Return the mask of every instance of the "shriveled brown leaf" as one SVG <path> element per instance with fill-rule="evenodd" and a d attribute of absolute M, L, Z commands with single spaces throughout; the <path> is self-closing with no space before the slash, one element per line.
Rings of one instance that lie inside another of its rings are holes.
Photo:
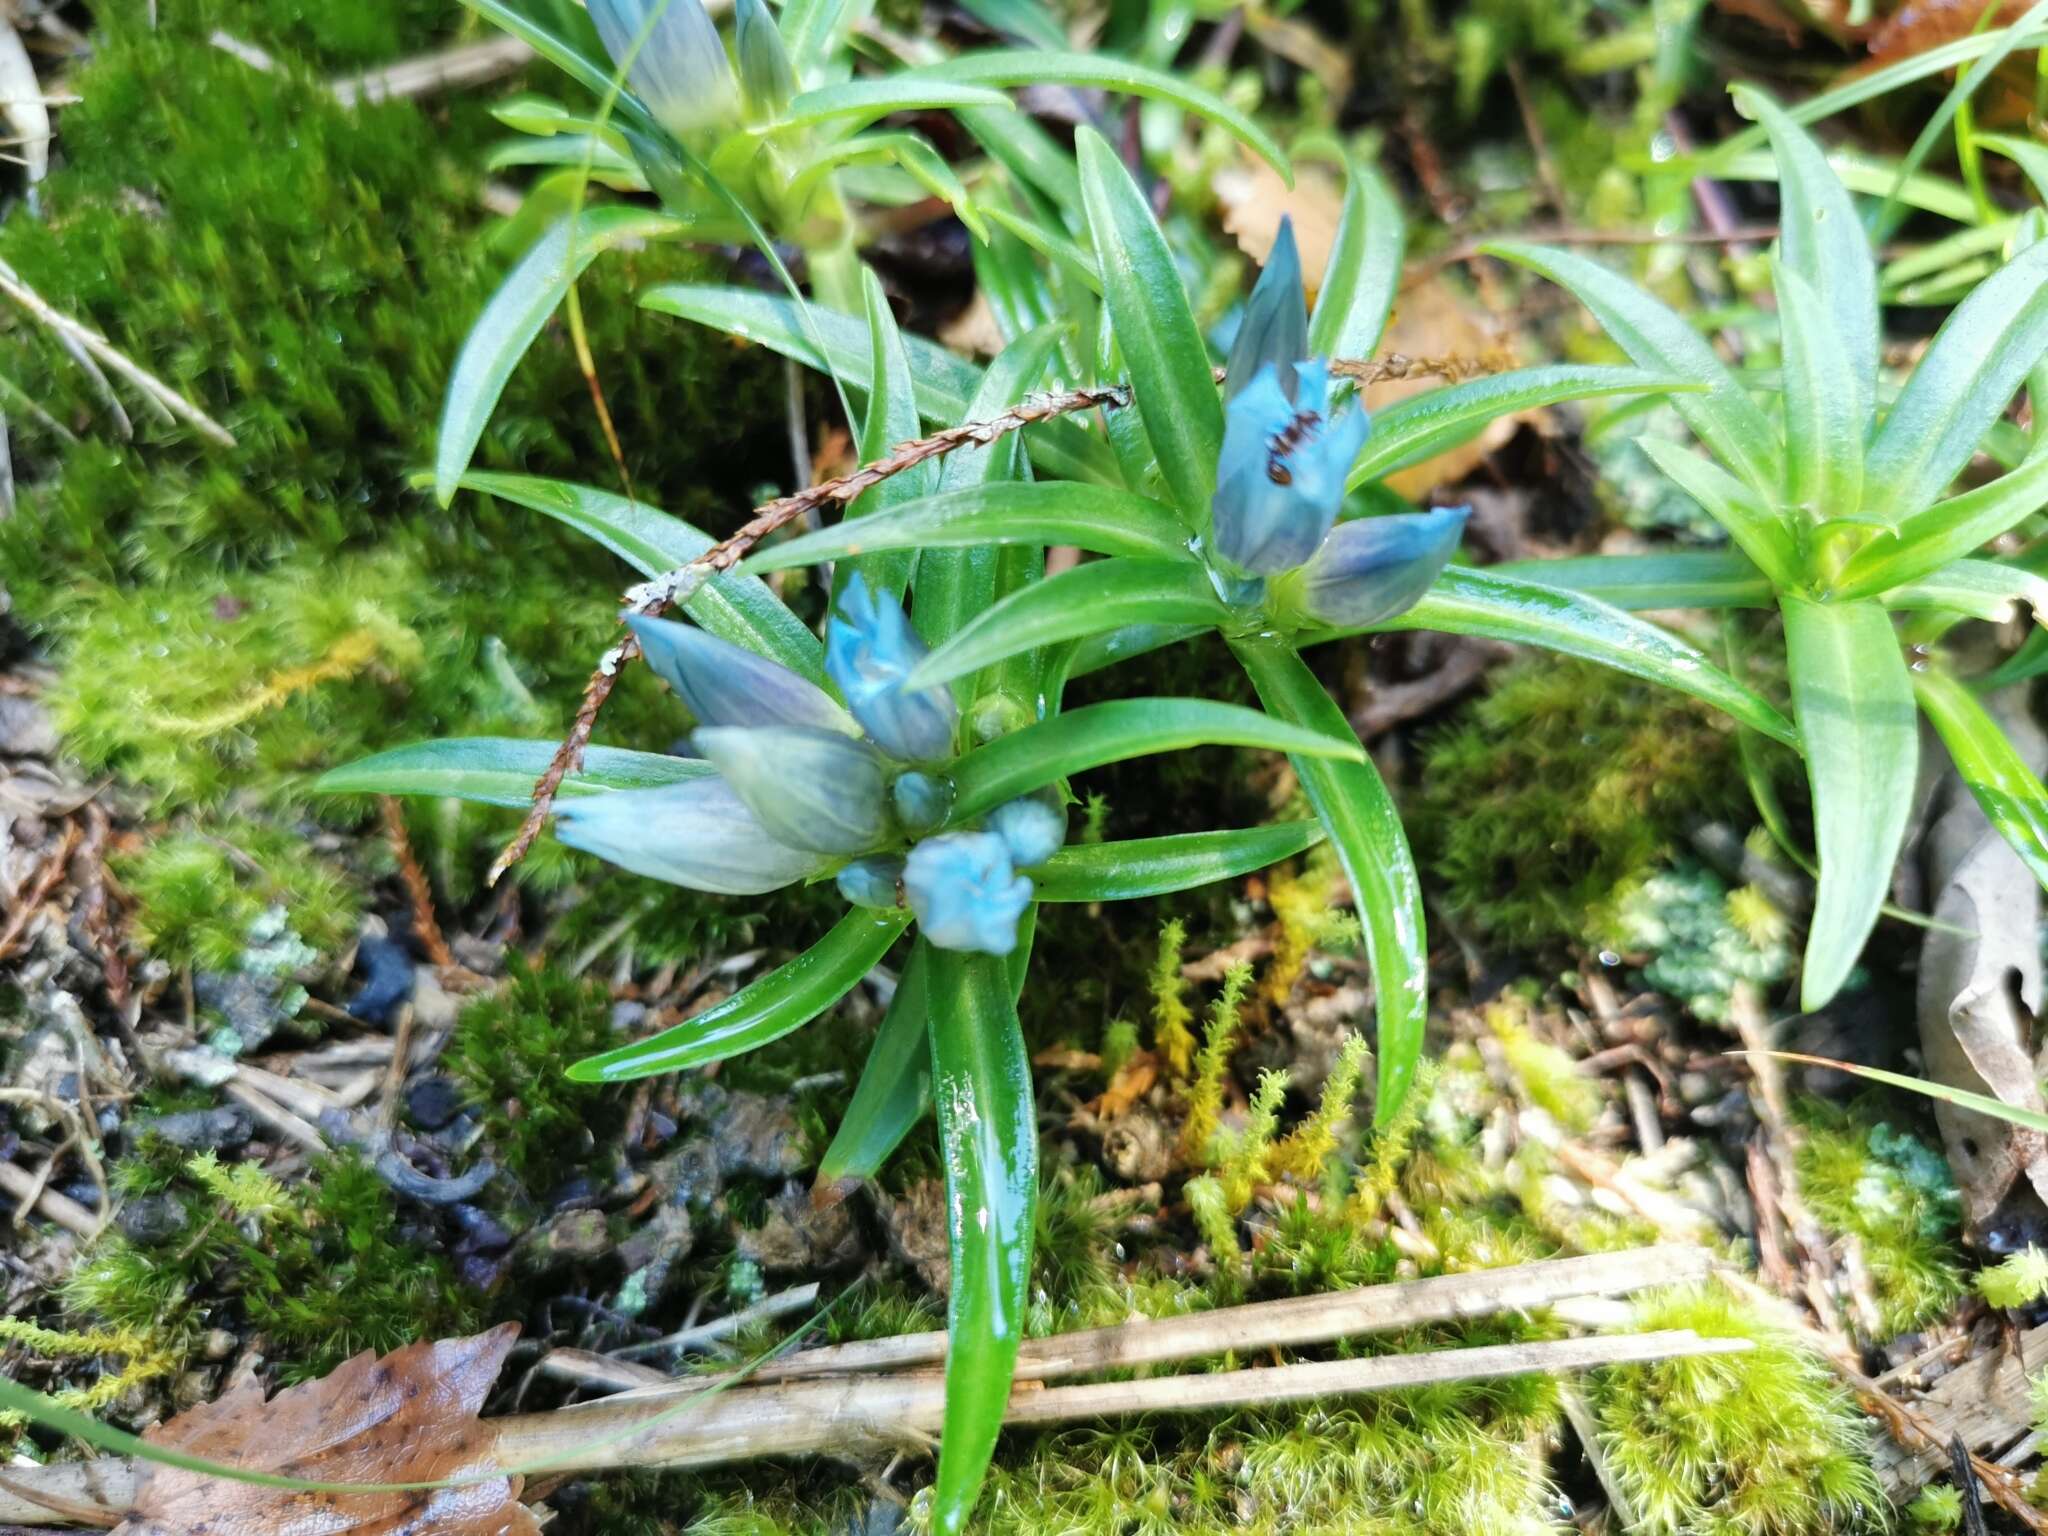
<path fill-rule="evenodd" d="M 1151 1051 L 1139 1051 L 1132 1054 L 1119 1069 L 1105 1089 L 1088 1107 L 1097 1118 L 1104 1121 L 1113 1120 L 1128 1112 L 1158 1081 L 1162 1064 L 1160 1058 Z"/>
<path fill-rule="evenodd" d="M 249 1382 L 217 1401 L 181 1414 L 145 1437 L 156 1445 L 252 1471 L 332 1484 L 419 1483 L 487 1474 L 495 1469 L 496 1434 L 476 1416 L 520 1330 L 510 1323 L 479 1336 L 414 1344 L 378 1358 L 366 1350 L 321 1380 L 285 1390 L 266 1402 L 261 1387 Z M 273 1488 L 153 1464 L 145 1473 L 129 1518 L 113 1536 L 538 1536 L 539 1525 L 518 1500 L 520 1478 L 496 1476 L 450 1488 L 368 1493 L 319 1492 Z"/>
<path fill-rule="evenodd" d="M 2027 7 L 2018 0 L 1915 0 L 1899 8 L 1869 36 L 1870 69 L 1879 68 L 1917 56 L 1942 45 L 2016 21 Z M 1976 109 L 1982 122 L 2007 125 L 2025 121 L 2032 106 L 2033 65 L 2031 52 L 2017 52 L 1999 68 L 1976 99 Z"/>
<path fill-rule="evenodd" d="M 1326 167 L 1310 163 L 1297 166 L 1295 185 L 1290 189 L 1270 165 L 1249 157 L 1216 173 L 1212 185 L 1222 209 L 1222 222 L 1245 255 L 1262 266 L 1270 255 L 1283 216 L 1291 217 L 1304 280 L 1312 303 L 1333 248 L 1343 202 L 1343 187 L 1338 177 Z"/>
<path fill-rule="evenodd" d="M 1488 315 L 1441 273 L 1400 292 L 1380 344 L 1380 353 L 1505 365 L 1509 361 Z M 1541 412 L 1497 418 L 1472 440 L 1388 476 L 1385 483 L 1399 495 L 1418 502 L 1437 486 L 1456 484 L 1513 436 L 1520 422 Z M 1363 395 L 1368 409 L 1378 412 L 1400 399 L 1441 385 L 1441 379 L 1417 376 L 1385 379 L 1368 386 Z"/>

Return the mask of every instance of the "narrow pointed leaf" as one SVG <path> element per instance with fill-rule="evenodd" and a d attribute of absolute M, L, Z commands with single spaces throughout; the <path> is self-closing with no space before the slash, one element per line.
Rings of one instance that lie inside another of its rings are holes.
<path fill-rule="evenodd" d="M 1869 505 L 1902 520 L 1934 504 L 1978 450 L 1985 435 L 2006 409 L 2030 369 L 2048 350 L 2048 241 L 2030 247 L 1970 293 L 1941 327 L 1891 409 L 1870 448 L 1865 469 Z"/>
<path fill-rule="evenodd" d="M 1465 567 L 1448 568 L 1428 595 L 1405 615 L 1374 628 L 1381 630 L 1437 630 L 1537 646 L 1598 663 L 1697 697 L 1765 735 L 1796 746 L 1798 733 L 1768 702 L 1717 667 L 1700 651 L 1653 625 L 1588 596 Z"/>
<path fill-rule="evenodd" d="M 1203 745 L 1240 746 L 1287 753 L 1300 757 L 1362 761 L 1366 755 L 1354 736 L 1278 719 L 1256 710 L 1201 699 L 1137 698 L 1087 705 L 1030 725 L 966 754 L 954 767 L 957 796 L 952 824 L 964 825 L 1000 803 L 1088 769 L 1116 761 Z"/>
<path fill-rule="evenodd" d="M 593 207 L 553 225 L 511 269 L 470 330 L 456 361 L 445 399 L 436 442 L 435 485 L 437 500 L 447 506 L 512 372 L 578 275 L 601 253 L 627 241 L 660 237 L 686 227 L 669 215 L 638 207 Z"/>
<path fill-rule="evenodd" d="M 755 342 L 819 372 L 838 374 L 850 388 L 866 392 L 871 386 L 870 338 L 862 320 L 813 304 L 809 315 L 826 350 L 822 354 L 789 298 L 740 287 L 675 283 L 658 285 L 641 294 L 642 306 Z M 982 371 L 942 347 L 914 335 L 904 337 L 921 418 L 927 423 L 942 426 L 960 423 L 979 386 Z M 1051 474 L 1115 485 L 1122 480 L 1105 443 L 1070 420 L 1054 419 L 1025 431 L 1031 458 Z"/>
<path fill-rule="evenodd" d="M 1674 375 L 1702 387 L 1699 393 L 1672 395 L 1672 404 L 1712 454 L 1752 487 L 1761 490 L 1775 485 L 1778 444 L 1776 430 L 1733 373 L 1685 318 L 1596 261 L 1570 251 L 1515 242 L 1496 242 L 1485 247 L 1488 253 L 1527 267 L 1571 290 L 1638 367 L 1664 375 Z"/>
<path fill-rule="evenodd" d="M 1895 536 L 1881 533 L 1847 562 L 1834 586 L 1838 596 L 1867 597 L 1937 574 L 1946 566 L 1977 551 L 2048 503 L 2048 452 L 2027 459 L 2020 467 L 1985 485 L 1909 515 L 1897 524 Z"/>
<path fill-rule="evenodd" d="M 1680 443 L 1646 436 L 1638 442 L 1651 461 L 1683 491 L 1694 499 L 1730 536 L 1750 561 L 1781 587 L 1798 586 L 1800 577 L 1796 554 L 1786 528 L 1764 497 L 1705 457 Z"/>
<path fill-rule="evenodd" d="M 1205 571 L 1191 561 L 1129 558 L 1086 562 L 1052 578 L 1027 586 L 968 623 L 944 646 L 927 658 L 912 675 L 912 686 L 929 687 L 969 674 L 1008 656 L 1134 624 L 1221 624 L 1230 614 L 1216 596 Z"/>
<path fill-rule="evenodd" d="M 1303 820 L 1238 830 L 1214 831 L 1066 847 L 1032 874 L 1038 900 L 1048 902 L 1094 902 L 1136 899 L 1170 894 L 1254 873 L 1300 853 L 1324 839 L 1324 831 L 1319 821 Z"/>
<path fill-rule="evenodd" d="M 1881 598 L 1888 608 L 1908 610 L 1942 609 L 1997 624 L 2012 620 L 2016 602 L 2026 602 L 2039 620 L 2048 620 L 2048 579 L 2022 567 L 1991 560 L 1962 559 L 1950 562 L 1929 575 L 1884 591 Z"/>
<path fill-rule="evenodd" d="M 861 268 L 870 348 L 867 401 L 857 447 L 861 463 L 873 463 L 886 457 L 897 446 L 920 435 L 920 418 L 910 357 L 878 278 L 870 267 Z M 910 586 L 918 551 L 896 547 L 842 561 L 832 572 L 834 601 L 855 572 L 862 574 L 874 590 L 901 598 Z M 901 471 L 861 494 L 846 510 L 841 526 L 855 524 L 898 504 L 919 499 L 935 486 L 935 470 L 928 462 Z"/>
<path fill-rule="evenodd" d="M 510 35 L 518 38 L 602 100 L 614 89 L 613 68 L 609 60 L 588 52 L 523 13 L 519 7 L 504 0 L 461 0 L 464 4 Z M 632 115 L 645 129 L 657 126 L 644 105 L 621 85 L 614 109 Z"/>
<path fill-rule="evenodd" d="M 1948 750 L 1958 773 L 1992 824 L 2042 884 L 2048 889 L 2048 789 L 1966 684 L 1932 666 L 1912 674 L 1914 694 Z"/>
<path fill-rule="evenodd" d="M 581 1082 L 617 1082 L 707 1065 L 757 1048 L 790 1033 L 832 1006 L 866 976 L 910 924 L 909 912 L 879 912 L 864 908 L 853 910 L 808 950 L 706 1011 L 648 1039 L 578 1061 L 568 1068 L 568 1077 Z"/>
<path fill-rule="evenodd" d="M 1695 608 L 1772 607 L 1776 603 L 1770 582 L 1747 557 L 1733 549 L 1668 550 L 1637 555 L 1604 555 L 1512 562 L 1487 568 L 1494 576 L 1577 592 L 1625 611 Z"/>
<path fill-rule="evenodd" d="M 962 1533 L 977 1500 L 1005 1408 L 1025 1323 L 1038 1177 L 1036 1124 L 1030 1070 L 1005 963 L 1001 958 L 931 949 L 928 960 L 933 1091 L 946 1184 L 950 1257 L 945 1413 L 932 1507 L 933 1528 L 944 1536 Z"/>
<path fill-rule="evenodd" d="M 1291 181 L 1288 159 L 1275 140 L 1246 114 L 1190 82 L 1183 74 L 1154 68 L 1113 55 L 1002 49 L 962 55 L 918 72 L 922 75 L 985 86 L 1010 87 L 1040 84 L 1076 86 L 1165 101 L 1226 129 Z"/>
<path fill-rule="evenodd" d="M 986 545 L 1065 544 L 1100 553 L 1186 563 L 1187 535 L 1174 511 L 1163 504 L 1127 491 L 1072 481 L 994 483 L 949 491 L 897 505 L 885 513 L 853 524 L 844 523 L 780 543 L 746 561 L 745 570 L 762 573 L 840 559 L 849 555 L 896 549 L 949 550 Z M 920 577 L 919 610 L 929 593 Z M 976 616 L 987 608 L 985 604 L 967 611 Z"/>
<path fill-rule="evenodd" d="M 1818 523 L 1855 516 L 1862 506 L 1866 416 L 1850 358 L 1835 330 L 1839 318 L 1797 271 L 1778 263 L 1773 269 L 1780 318 L 1785 425 L 1786 499 Z"/>
<path fill-rule="evenodd" d="M 1401 207 L 1375 168 L 1355 157 L 1347 156 L 1347 183 L 1342 212 L 1309 325 L 1309 355 L 1330 358 L 1370 358 L 1378 346 L 1401 277 L 1405 232 Z"/>
<path fill-rule="evenodd" d="M 1777 162 L 1780 203 L 1780 247 L 1782 262 L 1802 279 L 1825 305 L 1829 332 L 1846 358 L 1853 396 L 1842 408 L 1858 419 L 1859 442 L 1875 398 L 1880 322 L 1876 272 L 1868 237 L 1848 192 L 1817 145 L 1773 99 L 1750 86 L 1735 87 L 1737 106 L 1761 124 L 1770 138 Z"/>
<path fill-rule="evenodd" d="M 649 577 L 661 576 L 700 557 L 715 541 L 690 524 L 656 508 L 592 487 L 539 477 L 471 471 L 456 482 L 461 489 L 496 496 L 540 512 L 582 532 Z M 815 635 L 758 578 L 722 572 L 706 581 L 682 609 L 708 632 L 770 658 L 814 682 L 824 683 L 823 650 Z"/>
<path fill-rule="evenodd" d="M 1084 126 L 1076 136 L 1088 224 L 1114 332 L 1130 375 L 1132 394 L 1164 481 L 1191 528 L 1206 526 L 1215 487 L 1216 462 L 1223 435 L 1223 413 L 1205 345 L 1195 323 L 1178 268 L 1148 204 L 1120 160 L 1100 135 Z"/>
<path fill-rule="evenodd" d="M 535 784 L 551 763 L 559 744 L 553 741 L 490 737 L 465 737 L 424 741 L 390 749 L 330 770 L 313 783 L 313 793 L 443 797 L 524 809 L 532 802 Z M 714 771 L 707 762 L 595 745 L 585 749 L 581 768 L 563 779 L 557 797 L 567 799 L 619 790 L 653 788 L 708 776 Z"/>
<path fill-rule="evenodd" d="M 1696 391 L 1700 387 L 1674 374 L 1619 367 L 1559 365 L 1518 370 L 1480 377 L 1409 396 L 1376 412 L 1364 451 L 1351 470 L 1347 481 L 1354 489 L 1472 439 L 1499 418 L 1571 400 L 1614 395 Z"/>
<path fill-rule="evenodd" d="M 916 70 L 903 70 L 881 78 L 865 78 L 840 82 L 805 91 L 794 97 L 772 127 L 777 130 L 802 127 L 838 118 L 870 121 L 897 111 L 999 107 L 1009 106 L 1008 100 L 998 91 Z"/>
<path fill-rule="evenodd" d="M 1793 699 L 1813 799 L 1820 873 L 1802 972 L 1802 1007 L 1811 1012 L 1832 1000 L 1857 959 L 1886 899 L 1911 808 L 1919 752 L 1913 690 L 1887 610 L 1875 602 L 1817 604 L 1788 595 L 1781 597 Z"/>
<path fill-rule="evenodd" d="M 872 1178 L 931 1107 L 931 1053 L 928 1030 L 930 1015 L 927 980 L 930 946 L 921 939 L 914 942 L 846 1109 L 817 1170 L 817 1183 L 824 1188 Z"/>
<path fill-rule="evenodd" d="M 1780 1060 L 1820 1066 L 1946 1103 L 2039 1133 L 2048 1133 L 2048 1115 L 1944 1083 L 1823 1056 L 1783 1051 L 1766 1053 Z"/>
<path fill-rule="evenodd" d="M 1296 756 L 1292 761 L 1303 788 L 1329 836 L 1352 887 L 1363 926 L 1376 993 L 1378 1084 L 1374 1122 L 1386 1125 L 1410 1089 L 1421 1058 L 1428 1013 L 1428 954 L 1419 877 L 1398 813 L 1382 779 L 1368 757 L 1350 761 Z M 1233 641 L 1233 646 L 1267 709 L 1280 719 L 1331 736 L 1351 733 L 1346 717 L 1291 645 L 1266 636 Z"/>

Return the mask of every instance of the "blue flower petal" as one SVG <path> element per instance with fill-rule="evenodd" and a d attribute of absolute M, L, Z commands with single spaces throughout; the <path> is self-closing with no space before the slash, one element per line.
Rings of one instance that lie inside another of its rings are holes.
<path fill-rule="evenodd" d="M 787 726 L 759 727 L 713 727 L 697 730 L 691 744 L 713 764 L 772 837 L 791 847 L 827 854 L 863 854 L 878 845 L 887 833 L 887 788 L 882 760 L 868 743 L 834 732 Z"/>
<path fill-rule="evenodd" d="M 901 904 L 900 884 L 904 868 L 904 860 L 892 857 L 871 857 L 850 862 L 839 871 L 836 880 L 838 891 L 852 905 L 881 909 L 893 909 Z"/>
<path fill-rule="evenodd" d="M 738 97 L 730 64 L 715 26 L 699 0 L 588 0 L 587 10 L 613 63 L 632 57 L 626 76 L 631 87 L 659 122 L 679 139 L 735 118 Z"/>
<path fill-rule="evenodd" d="M 1283 392 L 1276 368 L 1268 363 L 1227 407 L 1225 440 L 1219 460 L 1219 486 L 1211 509 L 1210 556 L 1227 575 L 1272 575 L 1308 562 L 1334 524 L 1344 499 L 1346 478 L 1370 428 L 1364 410 L 1355 407 L 1330 419 L 1327 364 L 1311 358 L 1296 364 L 1298 394 L 1291 403 Z"/>
<path fill-rule="evenodd" d="M 950 690 L 943 686 L 917 690 L 906 689 L 903 682 L 928 653 L 898 602 L 886 593 L 876 596 L 857 573 L 845 586 L 827 632 L 826 670 L 840 689 L 854 717 L 883 751 L 904 762 L 922 762 L 952 757 L 958 710 Z"/>
<path fill-rule="evenodd" d="M 1029 796 L 1005 803 L 989 814 L 986 828 L 1003 840 L 1014 866 L 1026 868 L 1043 864 L 1055 854 L 1065 842 L 1067 833 L 1067 816 L 1063 807 L 1048 794 Z"/>
<path fill-rule="evenodd" d="M 695 627 L 659 618 L 628 614 L 625 621 L 639 641 L 648 664 L 674 689 L 700 724 L 711 726 L 793 725 L 858 734 L 858 724 L 819 687 L 785 667 Z"/>
<path fill-rule="evenodd" d="M 1276 370 L 1276 383 L 1287 401 L 1298 400 L 1296 367 L 1307 354 L 1308 317 L 1300 263 L 1290 217 L 1282 218 L 1274 246 L 1248 300 L 1228 358 L 1224 390 L 1226 402 L 1236 398 L 1269 364 Z"/>
<path fill-rule="evenodd" d="M 913 770 L 900 775 L 894 782 L 892 796 L 898 818 L 905 830 L 913 836 L 920 836 L 937 831 L 945 822 L 956 798 L 957 791 L 952 779 Z"/>
<path fill-rule="evenodd" d="M 701 891 L 733 895 L 758 895 L 816 874 L 829 864 L 829 859 L 776 842 L 724 780 L 709 776 L 673 785 L 557 800 L 553 809 L 557 839 L 635 873 Z"/>
<path fill-rule="evenodd" d="M 950 833 L 923 841 L 911 851 L 904 865 L 903 884 L 906 900 L 918 919 L 921 936 L 939 948 L 1007 956 L 1015 947 L 1018 921 L 1033 897 L 1032 882 L 1016 874 L 1003 840 L 991 832 Z"/>
<path fill-rule="evenodd" d="M 1424 595 L 1456 551 L 1470 510 L 1468 506 L 1366 518 L 1338 525 L 1302 574 L 1301 606 L 1322 623 L 1349 629 L 1384 623 L 1409 609 Z"/>

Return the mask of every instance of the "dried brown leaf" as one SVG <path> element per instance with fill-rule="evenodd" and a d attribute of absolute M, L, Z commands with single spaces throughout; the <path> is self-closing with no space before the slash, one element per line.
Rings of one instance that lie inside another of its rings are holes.
<path fill-rule="evenodd" d="M 496 1434 L 476 1417 L 519 1331 L 510 1323 L 482 1335 L 414 1344 L 378 1358 L 366 1350 L 321 1380 L 285 1390 L 268 1401 L 253 1382 L 169 1421 L 146 1437 L 153 1444 L 251 1471 L 337 1484 L 425 1483 L 490 1473 L 496 1468 Z M 520 1478 L 495 1476 L 449 1488 L 365 1493 L 280 1489 L 153 1465 L 145 1473 L 129 1518 L 113 1536 L 538 1536 L 539 1526 L 518 1499 Z"/>

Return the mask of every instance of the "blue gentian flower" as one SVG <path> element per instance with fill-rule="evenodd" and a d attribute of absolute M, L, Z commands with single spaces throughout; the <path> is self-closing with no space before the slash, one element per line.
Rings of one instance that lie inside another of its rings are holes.
<path fill-rule="evenodd" d="M 888 833 L 887 786 L 883 761 L 872 745 L 834 731 L 788 726 L 742 727 L 720 726 L 699 729 L 691 738 L 694 748 L 710 761 L 771 836 L 792 848 L 827 854 L 859 854 L 877 847 Z"/>
<path fill-rule="evenodd" d="M 922 935 L 936 947 L 1003 956 L 1015 949 L 1018 921 L 1033 897 L 1032 881 L 1016 874 L 1003 839 L 989 831 L 942 834 L 919 843 L 906 858 L 902 880 L 906 900 L 917 918 Z"/>
<path fill-rule="evenodd" d="M 928 653 L 900 605 L 889 594 L 873 594 L 858 573 L 848 581 L 827 632 L 826 668 L 858 722 L 885 753 L 904 762 L 923 762 L 952 756 L 958 706 L 946 686 L 912 690 L 903 684 Z"/>
<path fill-rule="evenodd" d="M 900 775 L 892 787 L 892 797 L 899 820 L 907 832 L 915 837 L 937 831 L 945 823 L 956 797 L 956 788 L 951 779 L 913 770 Z"/>
<path fill-rule="evenodd" d="M 1242 392 L 1268 363 L 1274 366 L 1283 392 L 1291 401 L 1295 396 L 1295 368 L 1308 354 L 1308 314 L 1299 258 L 1290 218 L 1283 217 L 1275 243 L 1245 308 L 1228 358 L 1224 390 L 1226 403 Z"/>
<path fill-rule="evenodd" d="M 825 691 L 787 668 L 690 625 L 639 615 L 625 617 L 652 669 L 673 688 L 702 726 L 751 726 L 784 725 L 830 730 L 857 736 L 860 727 Z"/>
<path fill-rule="evenodd" d="M 794 72 L 777 25 L 763 0 L 737 0 L 735 7 L 735 43 L 741 83 L 751 117 L 760 120 L 773 118 L 785 108 L 796 90 Z"/>
<path fill-rule="evenodd" d="M 1228 404 L 1209 544 L 1214 561 L 1236 575 L 1269 576 L 1304 564 L 1328 535 L 1344 500 L 1346 476 L 1365 441 L 1370 425 L 1363 407 L 1353 406 L 1332 418 L 1327 364 L 1307 358 L 1289 368 L 1294 388 L 1289 391 L 1279 365 L 1268 361 Z"/>
<path fill-rule="evenodd" d="M 627 81 L 658 122 L 680 139 L 730 120 L 736 115 L 737 91 L 724 45 L 700 0 L 587 0 L 588 12 L 614 65 L 629 58 Z"/>
<path fill-rule="evenodd" d="M 900 884 L 904 869 L 904 860 L 896 857 L 876 856 L 853 861 L 842 868 L 836 878 L 837 887 L 843 897 L 852 905 L 881 909 L 893 909 L 901 903 Z"/>
<path fill-rule="evenodd" d="M 777 842 L 724 779 L 708 776 L 673 785 L 557 800 L 554 809 L 557 837 L 563 842 L 633 872 L 692 889 L 726 895 L 758 895 L 823 872 L 832 858 Z"/>
<path fill-rule="evenodd" d="M 1055 854 L 1067 839 L 1067 814 L 1049 791 L 1011 801 L 997 808 L 987 819 L 987 830 L 1001 838 L 1015 867 L 1026 868 L 1043 864 Z"/>
<path fill-rule="evenodd" d="M 1299 606 L 1313 619 L 1338 628 L 1363 628 L 1393 619 L 1419 601 L 1455 553 L 1471 508 L 1454 506 L 1417 513 L 1370 517 L 1344 523 L 1335 528 L 1300 574 Z"/>

